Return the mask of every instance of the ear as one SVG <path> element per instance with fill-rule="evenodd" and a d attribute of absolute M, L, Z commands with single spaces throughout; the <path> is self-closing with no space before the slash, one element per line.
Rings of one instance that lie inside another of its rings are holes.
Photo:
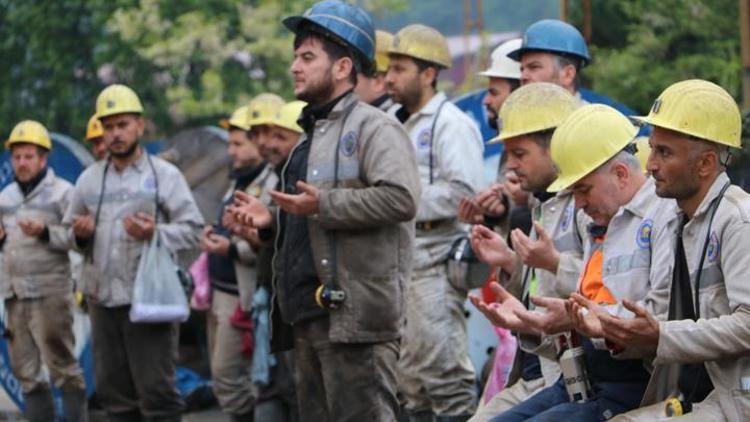
<path fill-rule="evenodd" d="M 626 164 L 619 162 L 614 162 L 611 167 L 611 171 L 617 178 L 617 183 L 622 187 L 626 186 L 630 178 L 631 174 L 631 170 Z"/>
<path fill-rule="evenodd" d="M 335 61 L 333 68 L 333 76 L 335 81 L 340 81 L 348 79 L 350 74 L 353 70 L 353 63 L 351 58 L 347 57 L 343 57 Z"/>
<path fill-rule="evenodd" d="M 144 116 L 139 115 L 136 120 L 137 124 L 138 132 L 138 138 L 142 137 L 145 131 L 145 121 L 143 117 Z"/>
<path fill-rule="evenodd" d="M 436 69 L 433 67 L 428 67 L 419 73 L 420 81 L 422 88 L 431 88 L 432 82 L 437 76 Z"/>
<path fill-rule="evenodd" d="M 701 153 L 699 158 L 696 163 L 697 167 L 697 172 L 700 178 L 704 178 L 709 177 L 718 172 L 720 166 L 719 157 L 717 153 L 714 149 L 707 149 Z"/>
<path fill-rule="evenodd" d="M 574 85 L 575 80 L 577 73 L 575 66 L 569 64 L 560 69 L 559 74 L 559 81 L 563 87 L 570 87 Z"/>

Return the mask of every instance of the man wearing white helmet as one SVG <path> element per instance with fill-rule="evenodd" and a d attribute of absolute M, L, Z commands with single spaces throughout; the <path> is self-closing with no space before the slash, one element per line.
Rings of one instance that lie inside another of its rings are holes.
<path fill-rule="evenodd" d="M 488 78 L 488 89 L 483 101 L 487 114 L 489 126 L 499 131 L 501 123 L 498 118 L 499 111 L 506 98 L 520 85 L 520 68 L 519 63 L 507 57 L 508 53 L 517 49 L 521 46 L 522 40 L 518 38 L 504 42 L 492 52 L 490 67 L 479 74 Z M 497 182 L 482 191 L 474 198 L 463 198 L 459 206 L 459 217 L 462 221 L 473 224 L 485 223 L 497 226 L 503 225 L 503 217 L 507 216 L 509 203 L 506 188 L 517 190 L 521 188 L 514 182 L 512 187 L 505 182 L 504 160 L 507 155 L 503 153 L 497 177 Z"/>

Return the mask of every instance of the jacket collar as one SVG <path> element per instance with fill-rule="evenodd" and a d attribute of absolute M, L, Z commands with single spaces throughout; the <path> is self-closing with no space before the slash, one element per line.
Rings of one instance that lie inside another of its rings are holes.
<path fill-rule="evenodd" d="M 146 170 L 149 166 L 148 161 L 148 153 L 143 146 L 139 146 L 142 152 L 141 156 L 127 167 L 123 170 L 127 170 L 130 166 L 131 167 L 138 172 L 141 173 Z M 115 166 L 110 162 L 109 165 Z"/>
<path fill-rule="evenodd" d="M 431 116 L 438 112 L 437 111 L 441 104 L 447 100 L 445 93 L 441 91 L 436 93 L 422 108 L 417 112 L 413 114 L 408 116 L 403 122 L 406 123 L 413 121 L 422 117 L 423 116 Z M 405 114 L 405 109 L 402 107 L 399 111 L 403 111 Z"/>
<path fill-rule="evenodd" d="M 20 186 L 16 180 L 15 184 L 16 188 L 19 194 L 26 199 L 30 199 L 37 194 L 47 186 L 48 186 L 54 183 L 55 174 L 52 168 L 48 166 L 46 169 L 46 174 L 32 190 L 25 196 Z"/>
<path fill-rule="evenodd" d="M 659 200 L 655 193 L 655 183 L 653 177 L 648 177 L 644 184 L 640 188 L 629 202 L 623 206 L 621 208 L 641 218 L 645 217 L 649 209 L 655 200 Z"/>
<path fill-rule="evenodd" d="M 700 216 L 707 213 L 710 209 L 713 202 L 719 195 L 721 191 L 726 184 L 730 182 L 730 180 L 726 173 L 727 172 L 723 172 L 718 175 L 709 189 L 707 193 L 702 200 L 695 213 L 693 218 Z M 680 214 L 683 214 L 681 210 L 680 209 Z"/>
<path fill-rule="evenodd" d="M 353 90 L 351 90 L 344 94 L 335 101 L 337 101 L 325 120 L 335 120 L 344 114 L 360 100 Z"/>

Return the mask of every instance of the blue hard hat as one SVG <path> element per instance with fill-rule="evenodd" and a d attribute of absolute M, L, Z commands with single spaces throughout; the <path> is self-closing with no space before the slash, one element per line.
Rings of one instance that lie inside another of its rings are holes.
<path fill-rule="evenodd" d="M 365 59 L 368 67 L 372 66 L 375 59 L 375 31 L 371 16 L 363 9 L 357 6 L 349 4 L 339 0 L 324 0 L 315 4 L 301 16 L 292 16 L 284 19 L 283 24 L 295 34 L 301 29 L 317 30 L 328 36 L 332 35 L 351 47 Z M 311 29 L 308 25 L 312 25 Z"/>
<path fill-rule="evenodd" d="M 536 22 L 529 26 L 525 32 L 523 38 L 523 43 L 520 48 L 509 53 L 507 57 L 520 62 L 521 55 L 528 51 L 541 51 L 569 55 L 574 56 L 582 60 L 582 65 L 586 65 L 591 60 L 585 40 L 579 31 L 573 26 L 563 21 L 551 19 L 544 19 Z"/>

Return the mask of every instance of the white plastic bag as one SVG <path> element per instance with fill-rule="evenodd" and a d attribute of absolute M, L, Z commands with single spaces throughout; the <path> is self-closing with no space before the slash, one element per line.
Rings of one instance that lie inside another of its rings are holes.
<path fill-rule="evenodd" d="M 178 276 L 177 268 L 166 248 L 162 245 L 157 231 L 150 242 L 144 245 L 137 272 L 129 316 L 131 321 L 136 323 L 149 322 L 184 322 L 189 316 L 189 309 L 186 296 Z"/>

